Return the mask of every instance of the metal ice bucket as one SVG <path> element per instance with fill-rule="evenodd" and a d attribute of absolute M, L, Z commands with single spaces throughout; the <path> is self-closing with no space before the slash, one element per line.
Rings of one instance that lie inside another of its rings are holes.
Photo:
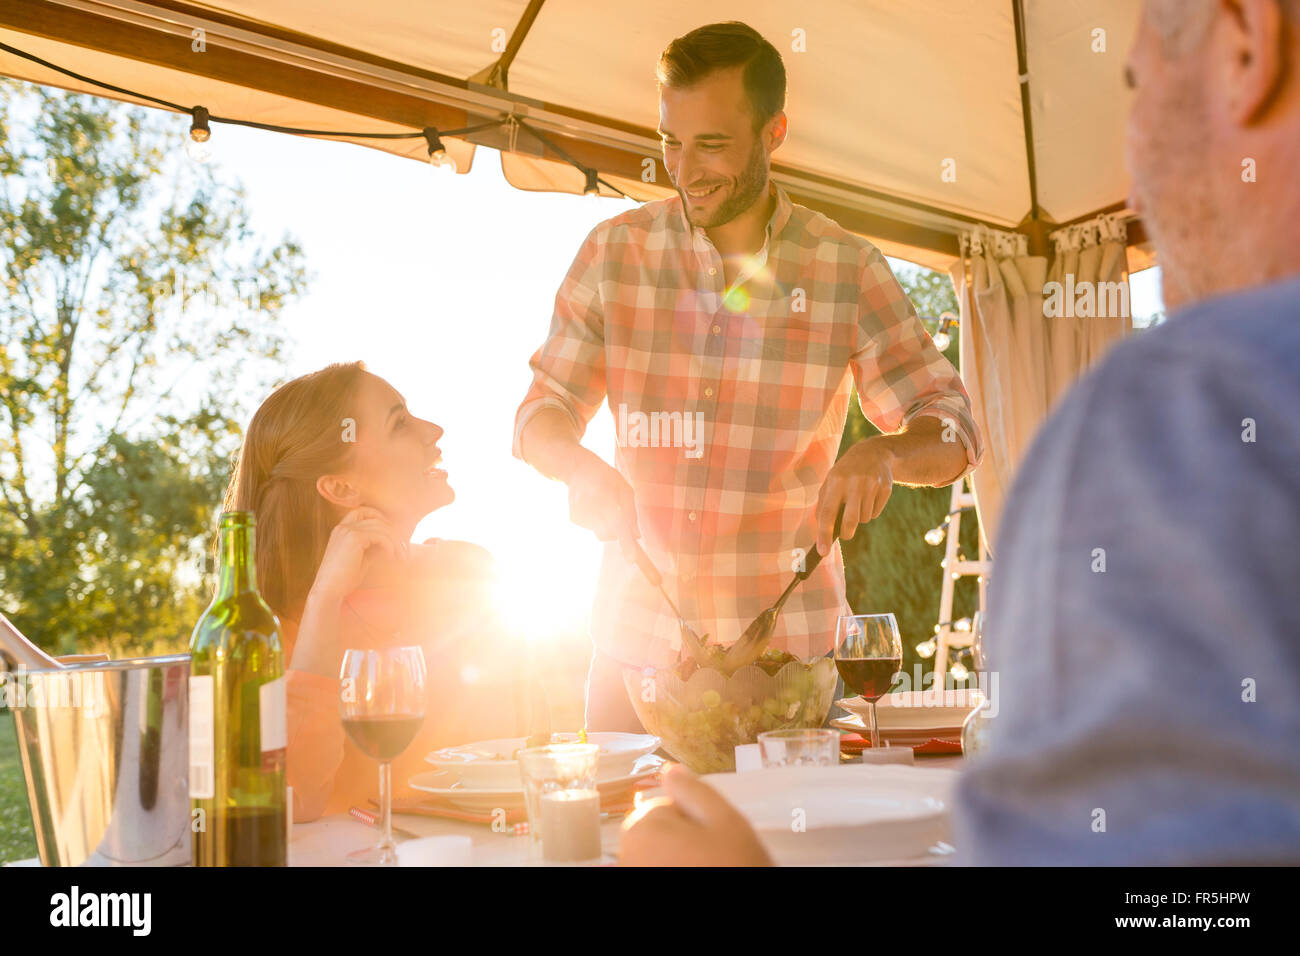
<path fill-rule="evenodd" d="M 184 865 L 191 861 L 190 804 L 188 793 L 188 654 L 73 665 L 63 670 L 2 673 L 4 699 L 13 708 L 19 748 L 41 862 L 48 866 Z"/>

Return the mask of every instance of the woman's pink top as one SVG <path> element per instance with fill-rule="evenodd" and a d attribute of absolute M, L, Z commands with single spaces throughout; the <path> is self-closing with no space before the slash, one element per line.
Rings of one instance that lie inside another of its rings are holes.
<path fill-rule="evenodd" d="M 430 751 L 447 746 L 527 733 L 517 719 L 526 675 L 516 671 L 514 647 L 506 638 L 495 606 L 490 555 L 469 543 L 434 539 L 414 547 L 403 578 L 388 585 L 355 590 L 344 602 L 340 624 L 340 649 L 419 644 L 424 650 L 427 674 L 424 724 L 410 746 L 391 763 L 394 801 L 419 797 L 407 784 L 413 775 L 434 769 L 423 759 Z M 287 778 L 293 790 L 293 820 L 302 822 L 346 811 L 354 805 L 369 809 L 378 797 L 378 763 L 361 752 L 345 735 L 339 711 L 339 679 L 287 669 Z M 281 617 L 285 662 L 291 662 L 300 621 Z"/>

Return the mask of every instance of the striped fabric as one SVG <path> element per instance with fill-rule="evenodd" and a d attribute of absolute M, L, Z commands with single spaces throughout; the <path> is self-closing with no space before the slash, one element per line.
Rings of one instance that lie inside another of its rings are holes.
<path fill-rule="evenodd" d="M 646 204 L 599 224 L 586 239 L 558 292 L 549 334 L 530 362 L 535 378 L 516 415 L 514 455 L 521 458 L 520 435 L 528 420 L 544 406 L 564 410 L 581 434 L 605 399 L 618 429 L 616 466 L 635 491 L 642 542 L 695 631 L 729 644 L 787 585 L 800 552 L 814 543 L 813 507 L 841 440 L 854 381 L 864 415 L 884 432 L 895 432 L 920 414 L 949 419 L 973 469 L 982 449 L 965 390 L 954 368 L 936 349 L 883 256 L 874 246 L 820 214 L 793 203 L 773 184 L 776 201 L 763 248 L 727 288 L 721 257 L 702 229 L 691 228 L 678 197 Z M 606 548 L 592 620 L 593 638 L 606 653 L 630 663 L 665 663 L 677 653 L 678 629 L 664 602 L 614 544 Z M 848 612 L 839 546 L 786 603 L 773 643 L 803 657 L 830 651 L 838 615 Z"/>

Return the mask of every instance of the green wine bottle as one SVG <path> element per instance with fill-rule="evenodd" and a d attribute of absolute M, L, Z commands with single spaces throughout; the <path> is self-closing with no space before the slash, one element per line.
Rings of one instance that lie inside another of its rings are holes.
<path fill-rule="evenodd" d="M 192 811 L 193 863 L 197 866 L 282 866 L 287 864 L 286 735 L 286 702 L 283 656 L 277 619 L 257 591 L 254 554 L 255 518 L 251 512 L 226 512 L 221 516 L 219 585 L 215 598 L 196 625 L 190 643 L 190 790 Z"/>

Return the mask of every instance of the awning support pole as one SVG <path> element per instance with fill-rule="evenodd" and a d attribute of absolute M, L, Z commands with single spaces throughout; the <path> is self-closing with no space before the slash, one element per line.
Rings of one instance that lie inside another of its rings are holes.
<path fill-rule="evenodd" d="M 1027 51 L 1027 42 L 1023 0 L 1012 0 L 1022 112 L 1022 119 L 1031 205 L 1028 221 L 1022 223 L 1019 229 L 1029 237 L 1031 255 L 1041 255 L 1046 253 L 1046 228 L 1041 222 L 1037 182 L 1036 158 L 1034 145 Z"/>
<path fill-rule="evenodd" d="M 501 56 L 494 64 L 477 74 L 468 78 L 472 82 L 476 82 L 508 91 L 508 71 L 543 5 L 546 0 L 531 0 L 521 16 Z"/>

